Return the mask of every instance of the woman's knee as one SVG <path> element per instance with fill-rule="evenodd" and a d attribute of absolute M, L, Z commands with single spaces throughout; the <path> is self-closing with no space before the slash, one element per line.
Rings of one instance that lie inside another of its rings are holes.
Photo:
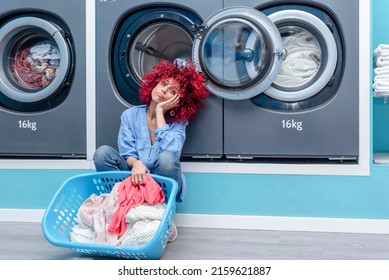
<path fill-rule="evenodd" d="M 112 149 L 113 148 L 107 145 L 103 145 L 103 146 L 98 147 L 95 151 L 93 158 L 94 161 L 99 160 L 103 158 L 108 154 L 109 154 Z"/>
<path fill-rule="evenodd" d="M 105 145 L 104 145 L 96 149 L 93 159 L 96 170 L 97 171 L 106 171 L 129 170 L 129 169 L 125 161 L 115 149 L 109 146 Z"/>
<path fill-rule="evenodd" d="M 160 153 L 157 158 L 157 164 L 159 169 L 162 170 L 169 170 L 176 169 L 179 165 L 179 161 L 177 157 L 176 157 L 174 153 L 168 151 L 164 151 Z"/>

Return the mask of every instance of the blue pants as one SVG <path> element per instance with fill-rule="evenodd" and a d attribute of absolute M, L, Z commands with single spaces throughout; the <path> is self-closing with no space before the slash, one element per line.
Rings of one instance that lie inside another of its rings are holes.
<path fill-rule="evenodd" d="M 181 202 L 181 198 L 183 198 L 181 194 L 183 187 L 183 182 L 182 178 L 180 161 L 171 152 L 165 151 L 160 153 L 157 159 L 153 164 L 153 166 L 150 171 L 153 175 L 154 174 L 171 178 L 177 181 L 178 185 L 178 190 L 176 198 L 176 201 Z M 124 159 L 116 150 L 109 146 L 105 145 L 101 146 L 95 151 L 93 159 L 95 165 L 96 171 L 130 171 L 129 167 Z"/>

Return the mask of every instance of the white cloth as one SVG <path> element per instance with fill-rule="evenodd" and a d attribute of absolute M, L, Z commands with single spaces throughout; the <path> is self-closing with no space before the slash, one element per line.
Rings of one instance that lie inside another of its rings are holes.
<path fill-rule="evenodd" d="M 373 87 L 375 96 L 385 96 L 389 94 L 389 44 L 381 44 L 373 51 L 374 61 L 374 72 L 376 75 L 373 80 Z"/>
<path fill-rule="evenodd" d="M 166 209 L 166 204 L 160 203 L 154 205 L 150 205 L 146 203 L 140 205 L 131 209 L 126 216 L 126 221 L 127 227 L 125 233 L 120 237 L 119 241 L 119 245 L 128 246 L 141 246 L 146 244 L 153 238 L 157 231 Z"/>
<path fill-rule="evenodd" d="M 299 86 L 307 82 L 315 76 L 320 66 L 321 60 L 321 50 L 316 40 L 313 39 L 311 34 L 307 32 L 299 32 L 283 37 L 283 46 L 287 51 L 287 55 L 285 59 L 282 63 L 280 71 L 274 82 L 275 84 L 286 87 L 294 87 Z"/>
<path fill-rule="evenodd" d="M 118 192 L 120 183 L 116 183 L 110 193 L 97 195 L 98 194 L 93 194 L 85 200 L 78 210 L 75 220 L 78 224 L 73 227 L 70 236 L 71 241 L 98 244 L 109 244 L 116 245 L 118 242 L 118 237 L 116 234 L 110 233 L 107 229 L 114 213 L 119 204 Z"/>
<path fill-rule="evenodd" d="M 385 81 L 383 80 L 389 81 L 389 74 L 382 74 L 380 75 L 376 75 L 373 80 L 374 82 L 379 81 Z"/>
<path fill-rule="evenodd" d="M 384 50 L 386 51 L 379 52 L 378 55 L 374 56 L 374 58 L 375 60 L 380 57 L 389 57 L 389 50 Z"/>
<path fill-rule="evenodd" d="M 377 75 L 385 75 L 389 74 L 389 65 L 385 65 L 387 66 L 376 67 L 374 70 L 374 73 Z"/>
<path fill-rule="evenodd" d="M 389 44 L 379 44 L 375 50 L 373 52 L 374 57 L 378 57 L 382 52 L 386 52 L 389 51 Z"/>
<path fill-rule="evenodd" d="M 375 64 L 377 68 L 380 67 L 389 65 L 389 55 L 387 56 L 381 56 L 377 57 L 376 61 L 375 59 Z"/>
<path fill-rule="evenodd" d="M 62 57 L 60 57 L 59 49 L 55 46 L 51 44 L 42 44 L 34 46 L 30 49 L 30 54 L 32 58 L 37 60 L 48 59 L 54 59 L 58 60 Z"/>
<path fill-rule="evenodd" d="M 377 97 L 382 97 L 389 96 L 389 90 L 381 90 L 383 91 L 377 90 L 379 91 L 374 91 L 374 96 Z"/>
<path fill-rule="evenodd" d="M 379 55 L 375 57 L 384 56 L 389 56 L 389 49 L 385 49 L 385 50 L 379 52 Z"/>
<path fill-rule="evenodd" d="M 126 216 L 126 223 L 129 223 L 128 224 L 143 220 L 162 220 L 166 208 L 166 204 L 162 203 L 158 203 L 154 205 L 151 205 L 147 203 L 144 203 L 130 210 Z"/>
<path fill-rule="evenodd" d="M 70 237 L 72 242 L 89 243 L 93 243 L 94 237 L 95 237 L 95 233 L 93 229 L 91 228 L 83 228 L 79 225 L 77 225 L 73 227 L 71 232 L 70 233 Z"/>
<path fill-rule="evenodd" d="M 384 79 L 382 80 L 377 80 L 374 84 L 378 87 L 389 87 L 389 80 L 384 80 Z"/>
<path fill-rule="evenodd" d="M 385 91 L 389 91 L 389 81 L 383 80 L 379 81 L 377 81 L 373 83 L 373 85 L 374 91 L 379 92 Z"/>
<path fill-rule="evenodd" d="M 131 228 L 122 235 L 121 241 L 120 245 L 125 246 L 141 246 L 147 244 L 153 237 L 157 231 L 161 222 L 161 221 L 154 220 L 156 221 L 150 221 L 144 220 L 146 221 L 139 221 L 134 224 Z"/>

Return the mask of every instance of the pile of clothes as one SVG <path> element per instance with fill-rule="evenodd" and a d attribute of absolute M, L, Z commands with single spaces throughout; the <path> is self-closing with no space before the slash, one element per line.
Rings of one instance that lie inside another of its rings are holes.
<path fill-rule="evenodd" d="M 385 44 L 381 44 L 373 51 L 374 61 L 374 73 L 375 75 L 373 83 L 373 87 L 375 96 L 385 96 L 389 95 L 389 45 Z"/>
<path fill-rule="evenodd" d="M 311 80 L 317 73 L 320 67 L 321 61 L 321 50 L 318 43 L 310 33 L 303 31 L 295 31 L 290 33 L 282 38 L 284 48 L 287 52 L 287 56 L 282 63 L 280 71 L 274 82 L 276 85 L 284 87 L 297 87 L 303 85 Z"/>
<path fill-rule="evenodd" d="M 165 197 L 161 187 L 150 175 L 146 175 L 146 181 L 139 185 L 133 184 L 131 175 L 123 181 L 115 184 L 110 193 L 97 195 L 93 194 L 83 202 L 78 211 L 76 219 L 77 224 L 72 228 L 70 235 L 71 241 L 76 242 L 99 244 L 131 246 L 142 246 L 149 242 L 153 237 L 157 231 L 166 209 Z"/>
<path fill-rule="evenodd" d="M 60 53 L 58 47 L 52 43 L 40 43 L 30 48 L 20 49 L 15 55 L 14 59 L 10 61 L 10 67 L 12 75 L 16 82 L 21 86 L 30 89 L 39 89 L 48 86 L 53 81 L 56 76 L 60 61 Z"/>

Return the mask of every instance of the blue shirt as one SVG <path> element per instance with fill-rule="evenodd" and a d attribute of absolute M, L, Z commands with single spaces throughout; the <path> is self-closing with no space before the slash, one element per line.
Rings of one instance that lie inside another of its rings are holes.
<path fill-rule="evenodd" d="M 139 106 L 134 106 L 124 111 L 121 117 L 121 124 L 118 137 L 118 147 L 120 155 L 125 159 L 129 157 L 134 157 L 142 161 L 149 170 L 152 170 L 153 164 L 156 160 L 160 152 L 165 151 L 169 151 L 175 154 L 179 159 L 186 137 L 185 129 L 189 122 L 177 122 L 166 124 L 162 127 L 155 130 L 153 132 L 156 137 L 154 144 L 151 143 L 148 127 L 146 112 L 147 108 L 145 104 Z M 184 176 L 182 174 L 182 190 L 181 197 L 185 196 L 184 195 L 186 185 Z"/>

